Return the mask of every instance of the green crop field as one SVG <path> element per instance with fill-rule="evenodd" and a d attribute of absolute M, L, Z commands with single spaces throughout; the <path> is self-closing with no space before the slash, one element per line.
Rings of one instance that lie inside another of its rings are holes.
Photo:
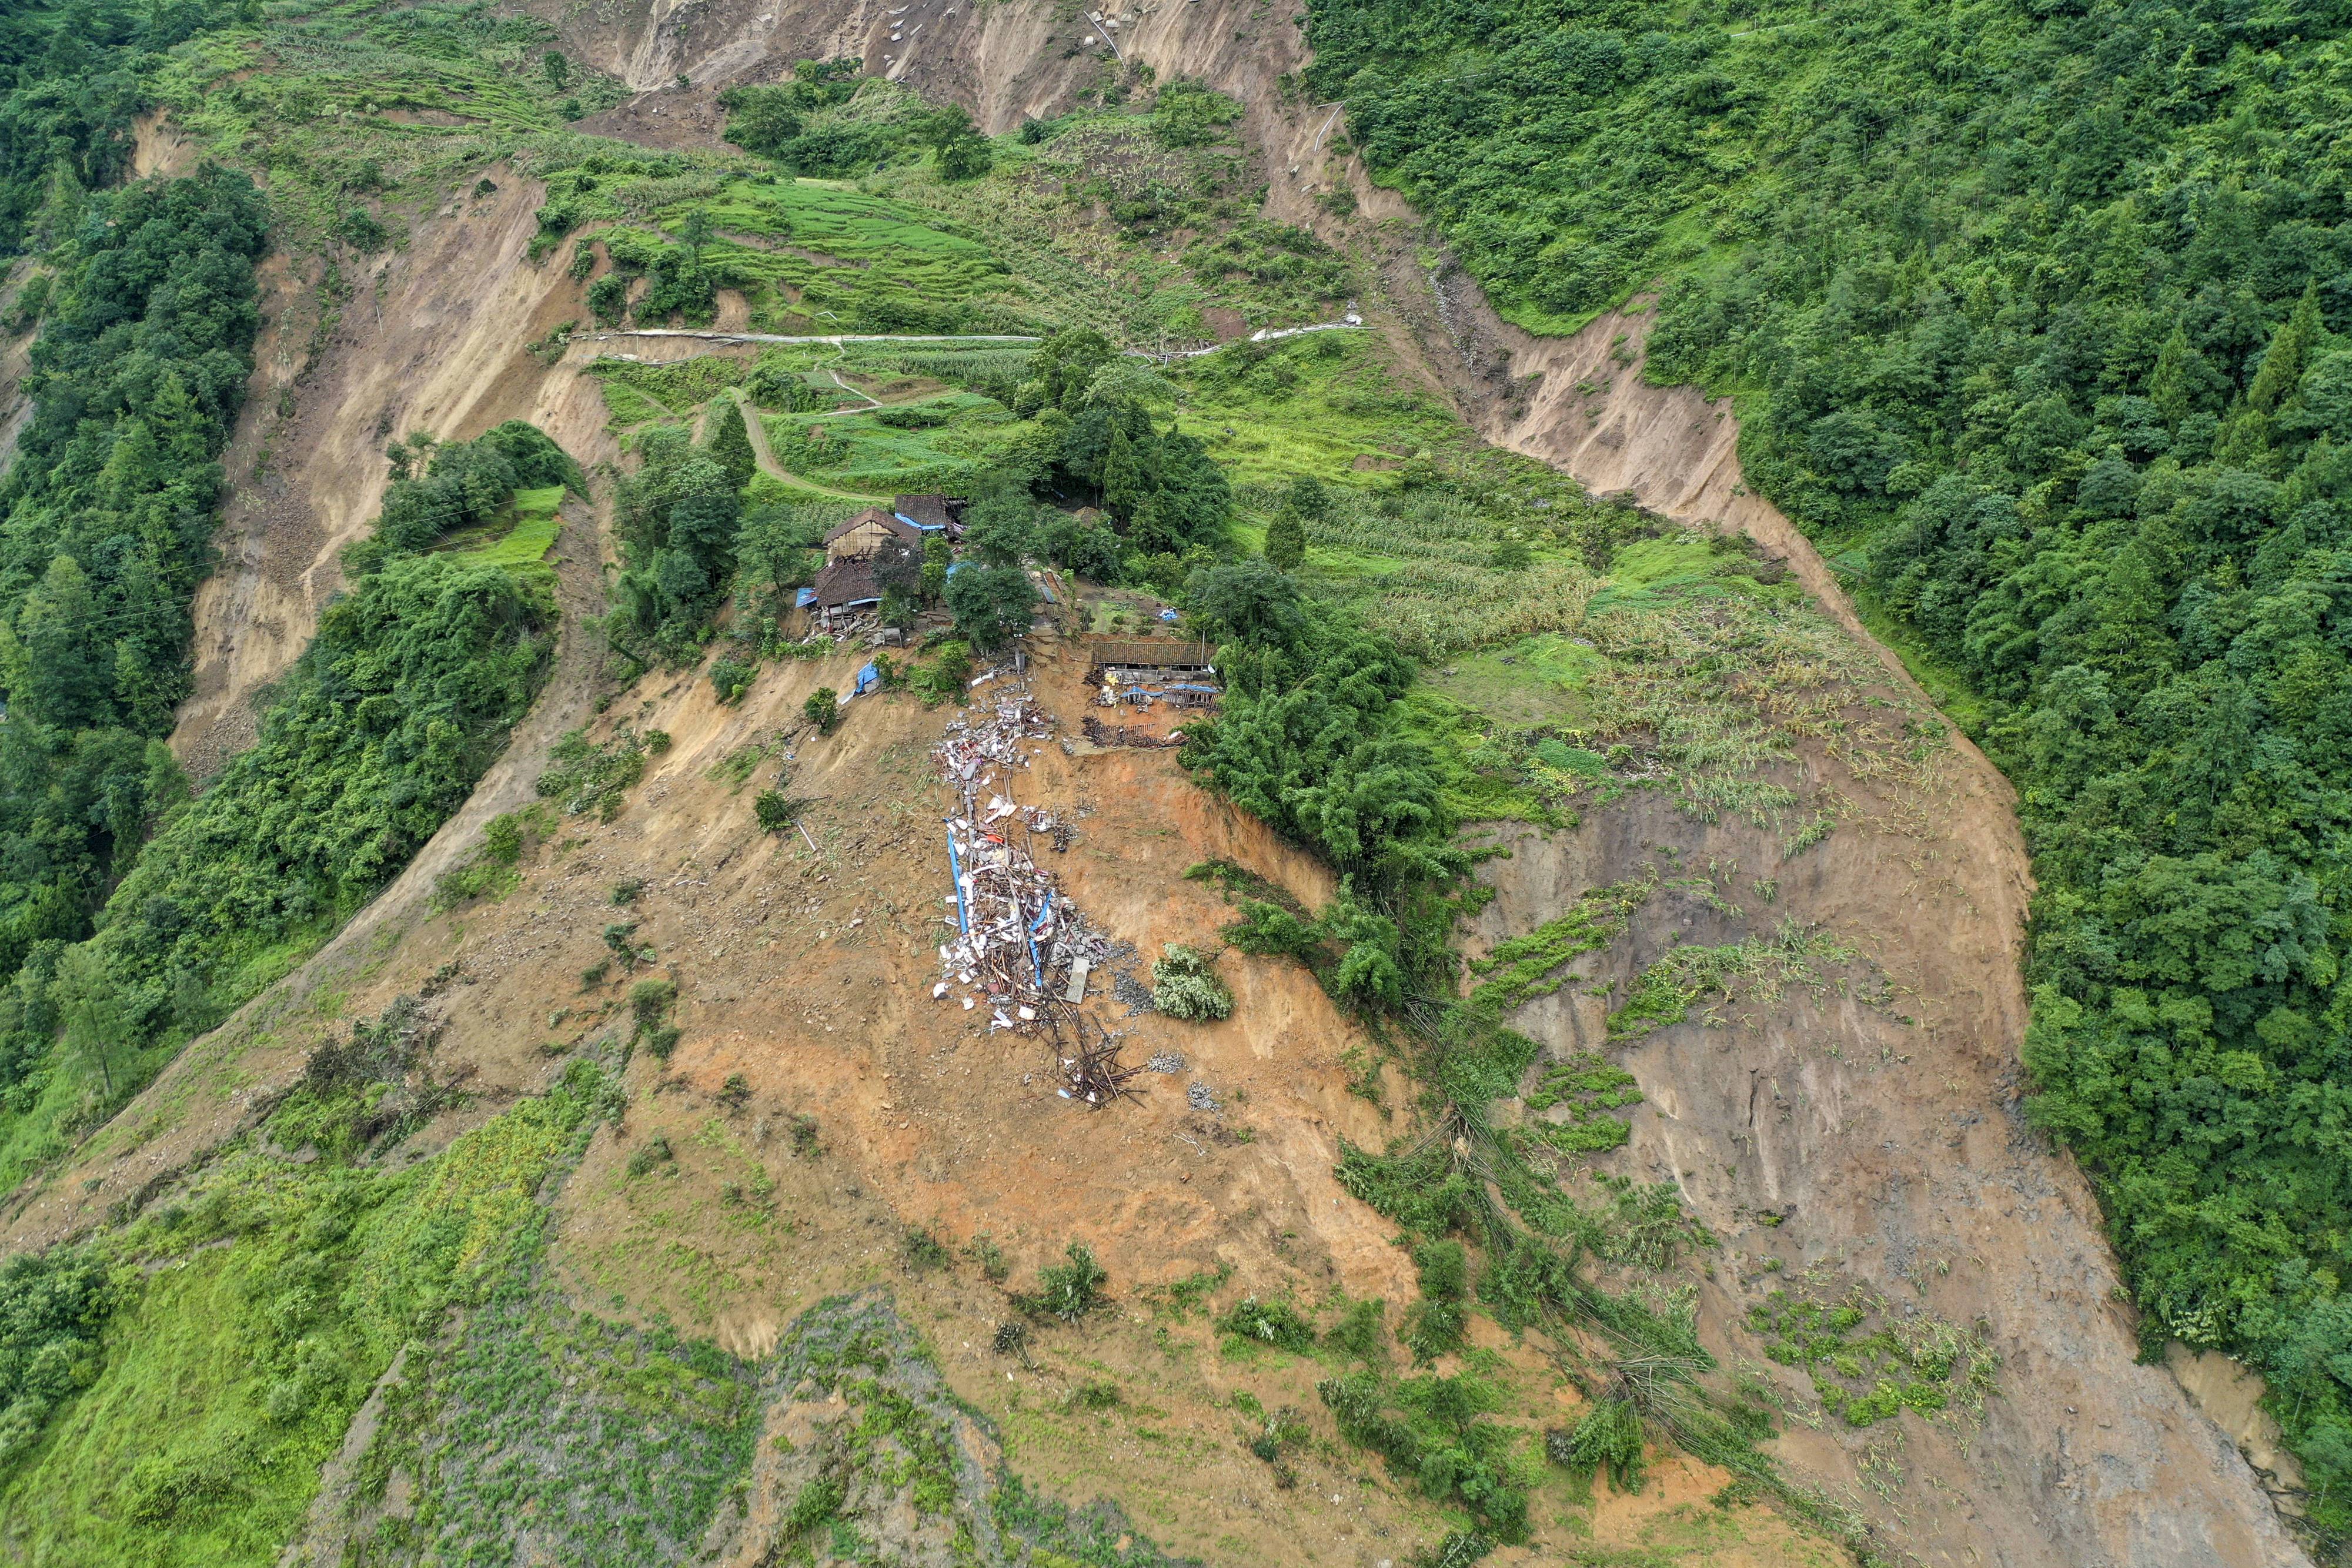
<path fill-rule="evenodd" d="M 500 537 L 467 547 L 464 552 L 469 559 L 510 569 L 536 568 L 552 547 L 561 525 L 559 511 L 564 494 L 562 486 L 517 491 L 512 504 L 510 525 Z"/>

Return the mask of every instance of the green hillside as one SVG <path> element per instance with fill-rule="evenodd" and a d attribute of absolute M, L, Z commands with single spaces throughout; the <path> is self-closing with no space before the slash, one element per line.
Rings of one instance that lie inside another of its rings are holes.
<path fill-rule="evenodd" d="M 2352 804 L 2352 230 L 2342 222 L 2349 20 L 2336 5 L 2089 0 L 1945 4 L 1407 4 L 1315 0 L 1310 26 L 1319 94 L 1346 99 L 1350 131 L 1376 173 L 1429 213 L 1510 319 L 1562 332 L 1646 289 L 1663 298 L 1647 371 L 1738 395 L 1747 476 L 1812 534 L 1901 640 L 1968 685 L 1979 737 L 2016 783 L 2041 886 L 2032 936 L 2033 1116 L 2090 1162 L 2154 1352 L 2169 1336 L 2240 1352 L 2264 1372 L 2330 1531 L 2352 1525 L 2352 989 L 2342 983 Z"/>

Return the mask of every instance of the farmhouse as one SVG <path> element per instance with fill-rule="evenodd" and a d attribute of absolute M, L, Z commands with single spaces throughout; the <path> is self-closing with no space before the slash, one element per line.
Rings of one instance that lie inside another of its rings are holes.
<path fill-rule="evenodd" d="M 856 560 L 869 560 L 895 543 L 919 549 L 925 531 L 916 524 L 878 507 L 866 508 L 826 535 L 824 542 L 829 565 Z"/>

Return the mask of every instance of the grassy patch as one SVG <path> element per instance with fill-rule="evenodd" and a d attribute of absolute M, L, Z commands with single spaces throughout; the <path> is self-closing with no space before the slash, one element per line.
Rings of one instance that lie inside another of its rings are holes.
<path fill-rule="evenodd" d="M 552 547 L 561 526 L 559 512 L 564 491 L 561 486 L 517 492 L 511 507 L 509 526 L 496 539 L 462 547 L 462 552 L 473 559 L 513 570 L 539 566 Z"/>
<path fill-rule="evenodd" d="M 1709 1027 L 1723 1027 L 1727 1009 L 1745 998 L 1770 1005 L 1795 987 L 1821 994 L 1836 983 L 1822 972 L 1825 966 L 1849 964 L 1860 955 L 1831 934 L 1786 920 L 1772 935 L 1726 946 L 1683 946 L 1673 948 L 1641 975 L 1625 1004 L 1610 1014 L 1607 1030 L 1612 1039 L 1632 1039 L 1685 1020 L 1693 1005 L 1710 998 L 1701 1019 Z"/>
<path fill-rule="evenodd" d="M 1327 332 L 1264 344 L 1239 343 L 1174 369 L 1185 428 L 1202 439 L 1239 484 L 1280 484 L 1302 474 L 1351 486 L 1380 484 L 1415 454 L 1454 449 L 1468 436 L 1452 412 L 1425 392 L 1408 388 L 1391 371 L 1385 347 L 1370 332 Z"/>
<path fill-rule="evenodd" d="M 270 1559 L 309 1506 L 323 1463 L 375 1379 L 411 1334 L 431 1332 L 448 1307 L 475 1301 L 536 1247 L 543 1217 L 535 1190 L 576 1149 L 603 1103 L 603 1077 L 583 1061 L 549 1097 L 524 1102 L 425 1164 L 395 1172 L 329 1159 L 298 1166 L 259 1139 L 231 1151 L 185 1194 L 104 1243 L 140 1282 L 104 1337 L 105 1370 L 5 1479 L 0 1511 L 24 1525 L 16 1544 L 48 1561 L 194 1563 Z M 360 1116 L 374 1101 L 346 1092 L 329 1115 Z"/>
<path fill-rule="evenodd" d="M 1837 1299 L 1777 1290 L 1748 1311 L 1748 1328 L 1765 1340 L 1765 1353 L 1772 1361 L 1809 1372 L 1824 1407 L 1850 1427 L 1868 1427 L 1907 1409 L 1931 1415 L 1957 1406 L 1967 1416 L 1979 1415 L 1996 1362 L 1981 1328 L 1964 1330 L 1929 1312 L 1895 1313 L 1885 1299 L 1857 1284 Z"/>

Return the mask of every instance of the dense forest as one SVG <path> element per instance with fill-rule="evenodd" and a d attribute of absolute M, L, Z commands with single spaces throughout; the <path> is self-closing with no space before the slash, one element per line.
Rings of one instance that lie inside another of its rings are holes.
<path fill-rule="evenodd" d="M 1315 0 L 1316 90 L 1342 99 L 1370 167 L 1427 211 L 1507 317 L 1561 331 L 1647 287 L 1661 297 L 1648 373 L 1738 394 L 1748 479 L 1798 519 L 1965 699 L 1974 729 L 2016 783 L 2041 886 L 2032 930 L 2033 1114 L 2090 1163 L 2154 1353 L 2168 1337 L 2234 1350 L 2258 1365 L 2314 1486 L 2314 1520 L 2330 1533 L 2352 1527 L 2352 988 L 2344 984 L 2352 759 L 2352 231 L 2342 223 L 2348 16 L 2337 5 L 2187 0 L 1983 0 L 1951 5 L 1702 0 L 1661 31 L 1655 8 L 1627 2 Z"/>

